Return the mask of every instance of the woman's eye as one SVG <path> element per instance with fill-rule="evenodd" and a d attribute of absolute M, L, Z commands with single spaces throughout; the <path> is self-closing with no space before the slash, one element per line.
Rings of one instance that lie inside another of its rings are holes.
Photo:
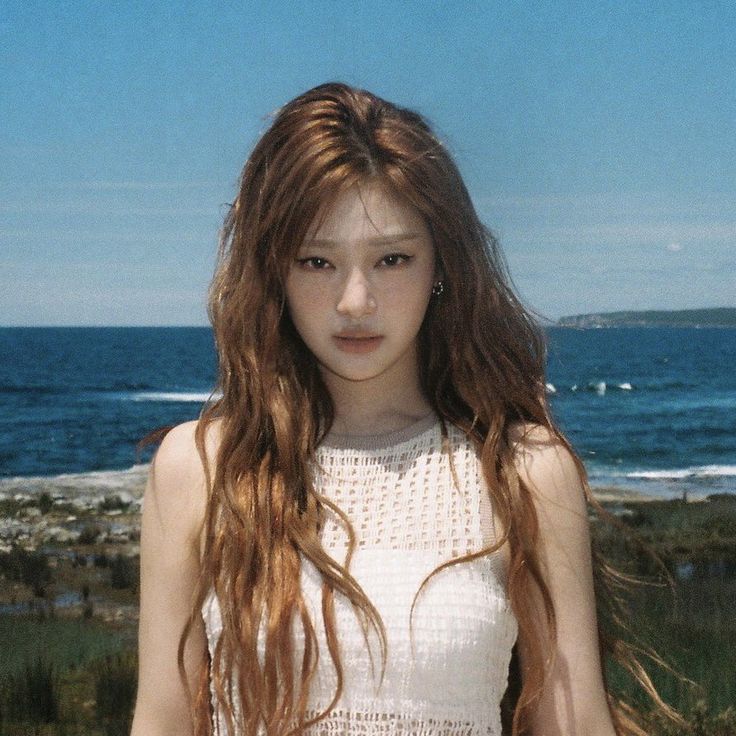
<path fill-rule="evenodd" d="M 323 270 L 330 264 L 326 259 L 319 257 L 310 257 L 298 259 L 298 263 L 304 268 L 311 270 Z"/>
<path fill-rule="evenodd" d="M 407 255 L 399 253 L 392 253 L 394 254 L 389 254 L 383 257 L 381 263 L 387 266 L 396 266 L 409 261 L 411 257 Z"/>

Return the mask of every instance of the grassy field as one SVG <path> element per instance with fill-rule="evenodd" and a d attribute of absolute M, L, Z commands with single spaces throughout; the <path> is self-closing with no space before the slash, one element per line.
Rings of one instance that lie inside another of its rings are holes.
<path fill-rule="evenodd" d="M 34 734 L 66 736 L 122 736 L 128 732 L 135 688 L 135 656 L 132 644 L 132 631 L 121 630 L 89 620 L 3 614 L 0 618 L 0 650 L 3 654 L 0 666 L 0 734 L 7 736 Z"/>
<path fill-rule="evenodd" d="M 623 504 L 613 509 L 624 525 L 621 529 L 598 521 L 593 527 L 594 538 L 606 557 L 621 570 L 648 580 L 651 584 L 631 587 L 626 595 L 629 613 L 626 620 L 634 640 L 654 650 L 676 671 L 676 675 L 650 663 L 648 668 L 660 695 L 690 721 L 689 727 L 679 729 L 658 719 L 653 720 L 650 732 L 654 735 L 697 734 L 719 736 L 734 736 L 736 730 L 736 617 L 732 614 L 736 597 L 736 497 L 727 496 L 696 503 L 673 501 Z M 616 667 L 610 667 L 610 679 L 625 697 L 644 711 L 650 704 Z M 659 568 L 650 553 L 655 552 L 665 568 Z"/>
<path fill-rule="evenodd" d="M 136 668 L 135 657 L 136 624 L 130 613 L 137 596 L 137 559 L 95 550 L 64 550 L 70 554 L 45 555 L 16 549 L 0 554 L 0 601 L 5 608 L 0 620 L 0 736 L 39 734 L 46 736 L 123 736 L 128 733 L 135 689 Z M 54 605 L 60 599 L 71 605 Z"/>
<path fill-rule="evenodd" d="M 623 532 L 628 528 L 660 556 L 674 580 L 674 588 L 645 586 L 633 588 L 628 595 L 630 610 L 627 620 L 632 634 L 663 656 L 681 676 L 652 668 L 653 680 L 664 699 L 683 714 L 688 724 L 678 728 L 652 715 L 648 729 L 651 736 L 734 736 L 736 729 L 736 619 L 732 612 L 736 598 L 736 499 L 718 498 L 703 503 L 657 502 L 623 504 L 613 509 L 624 524 L 623 530 L 598 522 L 593 524 L 594 540 L 607 557 L 623 570 L 657 580 L 657 566 L 639 544 Z M 135 622 L 129 618 L 119 621 L 102 619 L 105 607 L 97 602 L 94 607 L 55 611 L 41 607 L 36 614 L 2 614 L 0 622 L 0 736 L 40 735 L 47 736 L 122 736 L 128 732 L 135 687 Z M 37 578 L 13 585 L 25 585 L 29 596 L 35 583 L 45 594 L 86 587 L 97 601 L 106 594 L 112 605 L 128 606 L 136 591 L 128 567 L 59 565 L 46 574 L 36 559 L 23 566 L 17 560 L 6 569 L 6 576 L 21 568 Z M 650 706 L 614 667 L 609 674 L 617 689 L 646 713 Z"/>

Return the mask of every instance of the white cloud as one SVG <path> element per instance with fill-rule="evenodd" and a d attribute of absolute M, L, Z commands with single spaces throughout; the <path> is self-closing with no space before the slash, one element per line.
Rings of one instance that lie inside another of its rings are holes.
<path fill-rule="evenodd" d="M 476 201 L 482 218 L 501 235 L 503 242 L 517 246 L 547 247 L 562 244 L 566 247 L 599 244 L 626 246 L 652 245 L 676 252 L 672 244 L 687 247 L 689 243 L 726 243 L 736 239 L 736 196 L 715 195 L 683 196 L 652 193 L 603 193 L 594 195 L 543 195 L 523 197 L 485 196 Z"/>
<path fill-rule="evenodd" d="M 522 244 L 557 243 L 573 244 L 612 243 L 623 245 L 659 244 L 664 240 L 675 242 L 673 238 L 696 241 L 722 242 L 736 239 L 736 221 L 716 221 L 701 223 L 690 223 L 644 222 L 586 224 L 558 227 L 547 227 L 543 225 L 522 227 L 505 227 L 504 232 L 508 239 Z"/>
<path fill-rule="evenodd" d="M 672 252 L 678 252 L 682 250 L 682 246 L 680 243 L 676 242 L 669 242 L 665 247 L 667 251 Z"/>

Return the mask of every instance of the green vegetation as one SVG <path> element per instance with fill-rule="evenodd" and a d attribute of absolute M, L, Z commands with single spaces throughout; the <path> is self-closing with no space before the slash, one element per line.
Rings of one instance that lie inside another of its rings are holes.
<path fill-rule="evenodd" d="M 102 532 L 102 529 L 100 525 L 96 523 L 86 523 L 81 531 L 78 541 L 79 545 L 91 545 L 95 543 Z"/>
<path fill-rule="evenodd" d="M 6 553 L 0 553 L 0 576 L 10 581 L 21 583 L 31 588 L 36 596 L 41 597 L 45 596 L 46 586 L 52 579 L 47 557 L 39 552 L 31 552 L 18 548 L 14 548 Z"/>
<path fill-rule="evenodd" d="M 736 595 L 736 578 L 677 581 L 674 591 L 667 587 L 637 589 L 631 596 L 631 616 L 628 623 L 637 640 L 660 654 L 679 676 L 646 662 L 657 688 L 664 700 L 685 714 L 699 713 L 713 717 L 724 712 L 736 702 L 736 681 L 728 674 L 736 671 L 736 623 L 730 610 Z M 611 681 L 640 708 L 647 710 L 647 700 L 616 668 L 611 668 Z"/>
<path fill-rule="evenodd" d="M 130 650 L 130 639 L 109 627 L 80 619 L 41 619 L 31 616 L 2 615 L 0 619 L 0 689 L 0 736 L 19 736 L 33 733 L 48 736 L 115 736 L 128 732 L 135 688 L 135 659 Z"/>
<path fill-rule="evenodd" d="M 673 574 L 687 567 L 690 575 L 702 576 L 717 575 L 736 576 L 736 495 L 711 495 L 706 501 L 690 503 L 680 500 L 625 503 L 614 509 L 620 519 L 638 538 L 638 542 L 630 535 L 621 534 L 617 528 L 607 524 L 598 524 L 593 528 L 596 539 L 606 555 L 631 572 L 646 573 L 654 572 L 655 568 L 643 545 L 656 553 Z"/>
<path fill-rule="evenodd" d="M 651 736 L 734 736 L 736 732 L 736 710 L 733 706 L 719 713 L 712 713 L 705 700 L 701 700 L 686 714 L 688 723 L 686 727 L 680 727 L 658 716 L 652 716 L 649 720 L 647 730 Z"/>
<path fill-rule="evenodd" d="M 95 688 L 95 705 L 96 719 L 106 736 L 126 736 L 130 731 L 137 683 L 135 658 L 129 651 L 128 653 L 109 656 L 96 663 L 94 668 Z"/>
<path fill-rule="evenodd" d="M 37 725 L 59 722 L 59 680 L 53 664 L 40 654 L 35 660 L 27 662 L 21 670 L 8 676 L 3 690 L 6 695 L 3 699 L 4 710 L 7 714 L 7 720 Z"/>
<path fill-rule="evenodd" d="M 139 567 L 137 558 L 133 558 L 119 554 L 110 562 L 110 577 L 112 589 L 129 589 L 135 592 L 138 590 L 139 572 Z"/>
<path fill-rule="evenodd" d="M 73 514 L 77 516 L 91 516 L 91 512 L 86 510 L 81 510 L 69 502 L 54 502 L 49 493 L 43 491 L 37 499 L 25 498 L 18 500 L 7 497 L 0 499 L 0 518 L 13 518 L 19 516 L 23 516 L 29 509 L 38 508 L 41 513 L 45 515 L 53 510 L 57 514 Z"/>
<path fill-rule="evenodd" d="M 126 644 L 126 639 L 121 633 L 98 623 L 86 622 L 79 619 L 49 618 L 43 620 L 31 615 L 0 615 L 0 676 L 17 674 L 30 662 L 34 662 L 40 657 L 45 657 L 60 670 L 79 667 L 91 660 L 119 652 Z"/>
<path fill-rule="evenodd" d="M 736 308 L 726 308 L 682 310 L 621 311 L 602 313 L 592 313 L 561 317 L 557 322 L 558 326 L 575 327 L 611 327 L 634 326 L 720 327 L 736 327 Z"/>
<path fill-rule="evenodd" d="M 676 676 L 645 661 L 663 698 L 684 715 L 688 725 L 680 728 L 661 719 L 622 672 L 611 666 L 609 676 L 613 686 L 644 713 L 651 712 L 648 732 L 653 736 L 733 736 L 736 732 L 736 678 L 736 620 L 732 611 L 736 593 L 736 497 L 715 496 L 704 502 L 661 501 L 625 503 L 610 507 L 621 523 L 621 528 L 594 520 L 593 535 L 597 548 L 621 570 L 663 582 L 663 573 L 643 545 L 658 553 L 674 582 L 674 590 L 666 585 L 633 587 L 627 595 L 629 613 L 625 620 L 638 641 L 655 649 L 681 676 Z M 88 555 L 58 558 L 52 567 L 41 554 L 15 550 L 0 556 L 0 579 L 26 585 L 29 592 L 40 583 L 51 591 L 80 591 L 81 601 L 74 613 L 60 609 L 53 615 L 0 615 L 0 736 L 35 734 L 46 736 L 116 736 L 128 733 L 136 685 L 133 624 L 103 623 L 97 619 L 105 603 L 125 606 L 136 599 L 138 559 L 121 554 L 118 550 L 93 549 Z"/>
<path fill-rule="evenodd" d="M 39 496 L 38 505 L 40 510 L 43 515 L 47 514 L 53 507 L 53 501 L 49 493 L 45 492 Z"/>
<path fill-rule="evenodd" d="M 119 496 L 107 496 L 99 505 L 99 511 L 111 511 L 113 510 L 128 511 L 131 502 L 120 498 Z"/>
<path fill-rule="evenodd" d="M 687 728 L 679 728 L 655 716 L 651 718 L 650 733 L 654 736 L 723 736 L 736 734 L 736 682 L 731 673 L 736 672 L 736 619 L 733 615 L 733 602 L 736 598 L 736 496 L 714 496 L 703 502 L 663 501 L 623 504 L 613 509 L 623 523 L 623 529 L 601 522 L 593 523 L 593 534 L 596 546 L 620 570 L 648 579 L 653 584 L 631 587 L 626 596 L 629 611 L 626 621 L 632 636 L 627 638 L 655 650 L 678 675 L 645 661 L 662 698 L 683 714 L 689 723 Z M 610 682 L 631 702 L 645 712 L 651 706 L 627 677 L 613 665 L 609 670 Z M 662 560 L 664 570 L 652 556 L 653 552 Z"/>

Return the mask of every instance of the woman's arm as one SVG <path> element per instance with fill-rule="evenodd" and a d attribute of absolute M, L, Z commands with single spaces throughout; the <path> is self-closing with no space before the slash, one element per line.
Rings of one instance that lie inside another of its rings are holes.
<path fill-rule="evenodd" d="M 521 478 L 532 491 L 539 522 L 539 557 L 556 613 L 557 637 L 554 665 L 544 686 L 533 729 L 534 736 L 615 736 L 603 683 L 599 652 L 592 570 L 588 514 L 581 480 L 572 456 L 546 428 L 537 426 L 527 431 L 517 446 L 517 469 Z M 519 641 L 522 678 L 524 674 L 524 641 Z M 541 605 L 538 600 L 532 607 L 543 621 Z"/>
<path fill-rule="evenodd" d="M 166 435 L 151 465 L 143 504 L 141 539 L 141 575 L 138 690 L 131 736 L 181 736 L 192 733 L 189 701 L 178 670 L 177 655 L 180 636 L 190 614 L 193 594 L 199 570 L 199 532 L 205 509 L 206 497 L 203 469 L 194 442 L 194 421 L 174 428 Z M 205 643 L 202 622 L 191 632 L 185 652 L 185 667 L 192 692 L 196 691 Z"/>

